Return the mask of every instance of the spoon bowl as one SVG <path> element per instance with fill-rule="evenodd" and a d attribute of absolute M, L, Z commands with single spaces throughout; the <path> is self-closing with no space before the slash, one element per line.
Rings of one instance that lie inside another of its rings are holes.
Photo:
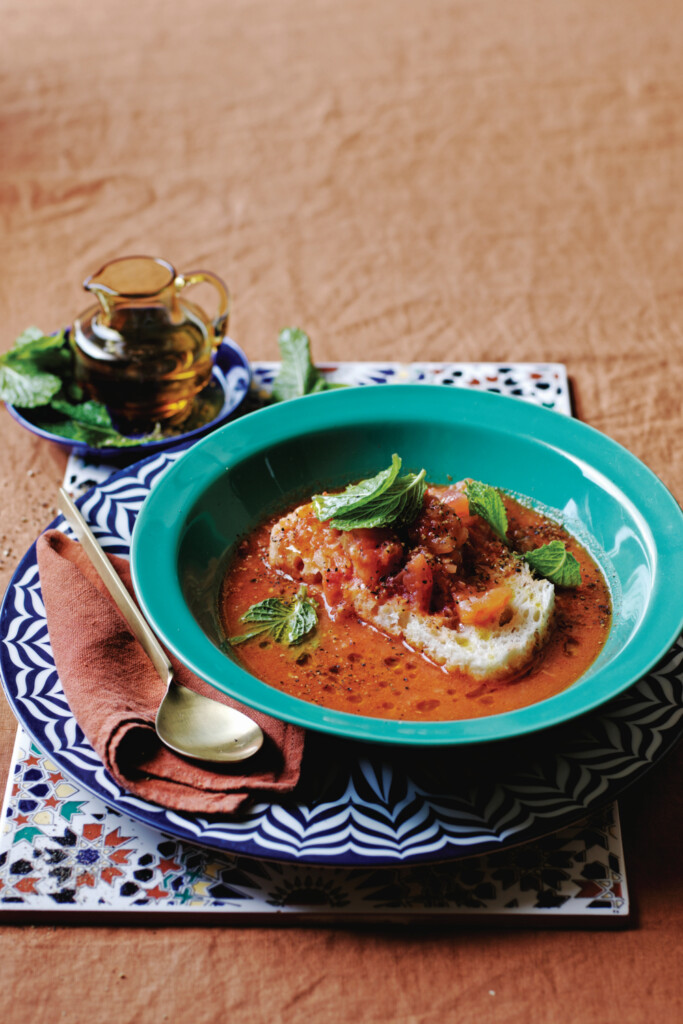
<path fill-rule="evenodd" d="M 176 682 L 173 677 L 173 666 L 151 628 L 135 603 L 76 505 L 62 487 L 59 492 L 59 506 L 118 608 L 167 687 L 156 716 L 155 726 L 158 736 L 165 745 L 179 754 L 198 760 L 223 763 L 243 761 L 254 755 L 263 744 L 263 733 L 259 726 L 240 711 L 199 694 Z"/>
<path fill-rule="evenodd" d="M 166 746 L 180 754 L 201 760 L 227 762 L 245 760 L 257 752 L 263 744 L 263 733 L 258 725 L 238 710 L 229 708 L 191 690 L 171 680 L 156 715 L 155 726 L 158 736 Z M 222 715 L 220 711 L 231 712 Z"/>

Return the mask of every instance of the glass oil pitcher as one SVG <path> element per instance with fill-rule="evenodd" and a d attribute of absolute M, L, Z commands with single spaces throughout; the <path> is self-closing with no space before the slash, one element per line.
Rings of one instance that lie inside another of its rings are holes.
<path fill-rule="evenodd" d="M 219 277 L 207 271 L 178 274 L 170 263 L 160 258 L 135 256 L 116 259 L 106 264 L 84 282 L 85 289 L 94 294 L 99 302 L 74 321 L 70 337 L 74 358 L 76 379 L 89 397 L 105 404 L 119 429 L 130 434 L 149 431 L 158 423 L 163 427 L 180 425 L 191 412 L 194 397 L 209 382 L 214 354 L 227 328 L 230 294 Z M 212 319 L 196 304 L 187 300 L 184 289 L 203 282 L 211 284 L 218 293 L 218 312 Z"/>

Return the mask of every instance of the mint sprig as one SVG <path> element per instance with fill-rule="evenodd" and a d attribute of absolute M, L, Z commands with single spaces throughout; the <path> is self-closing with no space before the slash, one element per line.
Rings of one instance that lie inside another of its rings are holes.
<path fill-rule="evenodd" d="M 245 633 L 228 639 L 230 645 L 235 646 L 255 637 L 268 635 L 276 642 L 290 647 L 302 642 L 308 634 L 316 628 L 318 621 L 316 602 L 307 596 L 307 587 L 302 584 L 292 602 L 285 602 L 278 598 L 268 598 L 251 606 L 241 617 L 240 621 L 246 623 L 256 623 L 255 628 Z"/>
<path fill-rule="evenodd" d="M 580 564 L 559 539 L 537 548 L 526 552 L 521 556 L 537 574 L 542 576 L 557 586 L 574 587 L 581 585 Z M 507 537 L 508 523 L 506 511 L 500 494 L 497 489 L 478 481 L 468 481 L 466 485 L 466 494 L 468 499 L 470 512 L 484 519 L 503 543 L 510 547 L 510 543 Z"/>
<path fill-rule="evenodd" d="M 61 376 L 55 371 L 63 368 L 66 344 L 64 330 L 53 336 L 46 336 L 36 327 L 30 327 L 17 338 L 12 348 L 0 356 L 0 400 L 21 408 L 36 408 L 49 404 L 50 400 L 60 391 L 62 384 Z"/>
<path fill-rule="evenodd" d="M 279 333 L 278 342 L 281 355 L 281 367 L 272 387 L 272 400 L 276 402 L 337 388 L 344 385 L 333 384 L 327 381 L 313 363 L 311 356 L 310 338 L 303 330 L 293 327 L 286 327 Z"/>
<path fill-rule="evenodd" d="M 92 447 L 112 447 L 121 448 L 134 447 L 142 443 L 157 440 L 163 436 L 159 426 L 152 432 L 136 437 L 129 437 L 118 432 L 114 426 L 107 408 L 101 403 L 91 400 L 75 403 L 59 397 L 50 402 L 50 408 L 64 416 L 64 420 L 46 422 L 44 429 L 73 441 L 83 442 Z M 39 417 L 33 420 L 41 426 Z"/>
<path fill-rule="evenodd" d="M 386 491 L 365 503 L 354 511 L 337 515 L 330 521 L 333 527 L 345 531 L 403 525 L 409 525 L 417 516 L 422 506 L 426 486 L 425 479 L 426 473 L 424 469 L 418 474 L 409 474 L 396 480 Z"/>
<path fill-rule="evenodd" d="M 46 335 L 37 326 L 29 326 L 16 339 L 12 348 L 5 356 L 13 360 L 20 360 L 33 359 L 47 353 L 54 353 L 60 351 L 65 347 L 66 338 L 64 329 L 54 334 Z"/>
<path fill-rule="evenodd" d="M 365 503 L 380 495 L 396 481 L 402 463 L 399 456 L 394 454 L 389 468 L 381 471 L 375 476 L 347 486 L 344 491 L 337 494 L 328 494 L 314 495 L 312 501 L 317 518 L 322 521 L 331 519 L 335 516 L 354 511 Z"/>
<path fill-rule="evenodd" d="M 426 487 L 424 469 L 418 474 L 408 474 L 402 477 L 398 476 L 402 463 L 400 456 L 393 454 L 391 466 L 372 477 L 351 485 L 339 494 L 313 496 L 313 506 L 317 518 L 322 521 L 329 521 L 332 527 L 345 531 L 364 528 L 374 528 L 409 524 L 416 518 L 422 506 Z"/>
<path fill-rule="evenodd" d="M 273 384 L 272 395 L 274 401 L 282 401 L 323 390 L 325 386 L 324 378 L 312 363 L 310 351 L 310 339 L 302 329 L 289 327 L 282 330 L 279 335 L 278 340 L 281 356 L 281 368 Z"/>
<path fill-rule="evenodd" d="M 62 385 L 60 378 L 54 374 L 40 371 L 33 368 L 25 368 L 6 362 L 0 364 L 0 399 L 19 408 L 37 408 L 48 404 L 54 395 L 58 393 Z"/>
<path fill-rule="evenodd" d="M 478 515 L 486 521 L 500 539 L 507 544 L 507 536 L 508 522 L 505 507 L 500 494 L 496 488 L 478 481 L 471 480 L 466 483 L 466 495 L 468 499 L 469 509 L 471 513 Z"/>
<path fill-rule="evenodd" d="M 533 570 L 554 584 L 565 587 L 575 587 L 581 585 L 581 574 L 579 562 L 566 548 L 562 541 L 554 540 L 543 546 L 525 553 L 524 558 Z"/>

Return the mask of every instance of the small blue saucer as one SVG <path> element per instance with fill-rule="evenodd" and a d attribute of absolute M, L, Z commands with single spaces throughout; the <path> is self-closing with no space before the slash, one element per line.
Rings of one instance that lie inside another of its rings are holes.
<path fill-rule="evenodd" d="M 252 371 L 247 357 L 238 345 L 226 337 L 217 349 L 211 380 L 202 394 L 212 389 L 216 394 L 216 404 L 222 402 L 216 415 L 209 421 L 194 429 L 127 448 L 116 447 L 98 448 L 56 434 L 31 422 L 31 410 L 20 410 L 6 403 L 7 412 L 22 426 L 37 436 L 54 443 L 81 457 L 103 461 L 140 459 L 166 449 L 196 440 L 226 422 L 244 401 L 252 379 Z"/>

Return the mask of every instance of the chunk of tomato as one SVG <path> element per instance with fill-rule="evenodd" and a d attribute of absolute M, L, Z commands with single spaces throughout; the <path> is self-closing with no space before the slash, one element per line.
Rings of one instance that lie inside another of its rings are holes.
<path fill-rule="evenodd" d="M 412 604 L 420 611 L 429 612 L 434 581 L 432 568 L 423 552 L 418 552 L 408 561 L 399 575 L 400 582 L 408 600 Z"/>
<path fill-rule="evenodd" d="M 501 585 L 492 588 L 484 593 L 474 595 L 466 600 L 461 601 L 459 605 L 459 616 L 462 623 L 468 625 L 484 625 L 498 621 L 501 615 L 511 602 L 513 595 L 512 589 L 506 585 Z"/>

